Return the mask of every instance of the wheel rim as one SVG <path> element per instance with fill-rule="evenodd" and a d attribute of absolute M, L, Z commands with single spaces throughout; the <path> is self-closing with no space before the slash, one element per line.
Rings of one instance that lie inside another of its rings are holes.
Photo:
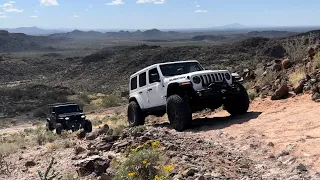
<path fill-rule="evenodd" d="M 129 107 L 128 112 L 128 119 L 130 124 L 133 124 L 135 121 L 135 115 L 132 107 Z"/>

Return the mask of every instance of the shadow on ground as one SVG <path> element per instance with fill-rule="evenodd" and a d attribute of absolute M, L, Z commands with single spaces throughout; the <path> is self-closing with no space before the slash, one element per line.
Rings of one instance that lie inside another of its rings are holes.
<path fill-rule="evenodd" d="M 189 129 L 185 130 L 185 132 L 196 132 L 203 131 L 218 130 L 223 129 L 230 126 L 234 124 L 241 124 L 249 121 L 258 117 L 262 112 L 249 112 L 247 113 L 242 115 L 234 116 L 218 117 L 208 118 L 201 118 L 193 119 L 192 123 Z M 162 124 L 158 124 L 154 126 L 161 127 L 167 127 L 171 128 L 170 124 L 168 123 L 164 123 Z"/>

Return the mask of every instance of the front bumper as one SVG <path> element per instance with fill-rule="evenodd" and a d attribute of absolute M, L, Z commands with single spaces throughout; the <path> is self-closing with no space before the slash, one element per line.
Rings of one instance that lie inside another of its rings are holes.
<path fill-rule="evenodd" d="M 214 83 L 210 84 L 207 88 L 200 90 L 196 91 L 196 95 L 201 99 L 204 98 L 212 97 L 227 98 L 228 96 L 232 96 L 238 94 L 240 90 L 240 88 L 234 84 L 230 85 L 228 83 L 224 82 L 225 83 Z"/>
<path fill-rule="evenodd" d="M 79 130 L 84 127 L 84 122 L 86 121 L 82 120 L 80 121 L 68 121 L 64 123 L 64 125 L 65 129 L 66 129 L 70 130 L 75 131 Z"/>

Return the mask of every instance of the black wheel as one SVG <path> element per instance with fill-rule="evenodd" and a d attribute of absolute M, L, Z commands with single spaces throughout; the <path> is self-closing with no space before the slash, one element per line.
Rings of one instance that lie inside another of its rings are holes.
<path fill-rule="evenodd" d="M 48 120 L 46 123 L 46 131 L 53 131 L 54 129 L 54 128 L 50 122 Z"/>
<path fill-rule="evenodd" d="M 170 123 L 173 127 L 174 129 L 178 131 L 182 131 L 186 129 L 189 124 L 191 123 L 192 119 L 192 113 L 190 107 L 186 98 L 183 98 L 178 95 L 171 95 L 167 100 L 167 113 Z"/>
<path fill-rule="evenodd" d="M 238 88 L 239 92 L 239 93 L 231 97 L 229 97 L 225 100 L 224 105 L 224 109 L 228 111 L 231 115 L 238 115 L 246 113 L 248 110 L 250 102 L 248 94 L 245 88 L 239 83 L 235 83 L 235 86 Z"/>
<path fill-rule="evenodd" d="M 84 127 L 84 131 L 88 133 L 88 132 L 92 132 L 92 125 L 91 121 L 87 120 L 85 120 Z"/>
<path fill-rule="evenodd" d="M 59 135 L 61 135 L 63 128 L 62 124 L 61 123 L 57 123 L 56 126 L 56 133 Z"/>
<path fill-rule="evenodd" d="M 144 125 L 145 121 L 145 116 L 137 102 L 133 101 L 131 101 L 128 106 L 128 111 L 127 113 L 129 125 L 132 127 L 135 126 Z"/>

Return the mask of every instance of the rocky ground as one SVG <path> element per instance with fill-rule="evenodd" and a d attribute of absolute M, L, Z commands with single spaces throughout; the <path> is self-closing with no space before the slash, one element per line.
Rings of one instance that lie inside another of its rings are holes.
<path fill-rule="evenodd" d="M 166 118 L 156 119 L 157 123 L 148 125 L 144 128 L 125 129 L 120 133 L 115 133 L 116 129 L 112 130 L 105 125 L 89 134 L 70 134 L 57 138 L 54 142 L 41 145 L 21 147 L 18 151 L 7 156 L 3 159 L 8 163 L 8 170 L 2 166 L 0 179 L 38 179 L 38 171 L 44 172 L 48 166 L 52 157 L 56 159 L 53 168 L 65 179 L 109 179 L 118 172 L 114 161 L 124 161 L 129 150 L 142 148 L 143 145 L 158 142 L 159 150 L 164 158 L 164 164 L 172 164 L 174 168 L 170 171 L 169 179 L 319 179 L 320 177 L 317 173 L 320 169 L 319 162 L 319 153 L 317 146 L 319 139 L 319 124 L 316 115 L 319 110 L 318 104 L 310 100 L 310 95 L 300 95 L 296 97 L 279 101 L 273 101 L 269 99 L 258 99 L 252 102 L 249 113 L 243 116 L 231 117 L 223 110 L 216 113 L 205 112 L 194 115 L 193 128 L 179 133 L 174 130 L 165 122 Z M 113 109 L 94 114 L 92 116 L 106 115 L 116 111 Z M 124 112 L 119 115 L 119 118 L 124 118 Z"/>

